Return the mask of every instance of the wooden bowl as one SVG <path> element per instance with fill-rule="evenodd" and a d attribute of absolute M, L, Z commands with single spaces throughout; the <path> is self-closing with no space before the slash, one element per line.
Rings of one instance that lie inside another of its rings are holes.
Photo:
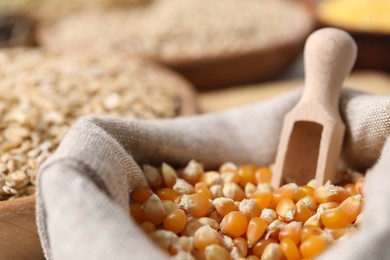
<path fill-rule="evenodd" d="M 29 196 L 7 201 L 0 201 L 0 259 L 10 260 L 27 259 L 44 259 L 43 253 L 40 242 L 37 230 L 35 216 L 35 195 L 31 195 Z M 191 84 L 180 76 L 170 70 L 157 65 L 151 65 L 157 70 L 171 77 L 178 82 L 178 89 L 180 104 L 178 116 L 185 116 L 194 114 L 198 111 L 196 95 L 194 89 Z"/>

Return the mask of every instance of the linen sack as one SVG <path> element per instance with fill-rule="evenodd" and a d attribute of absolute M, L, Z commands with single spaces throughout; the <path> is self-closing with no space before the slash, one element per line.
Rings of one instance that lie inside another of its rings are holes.
<path fill-rule="evenodd" d="M 81 118 L 73 126 L 65 137 L 55 153 L 48 159 L 40 169 L 37 193 L 37 224 L 46 259 L 165 259 L 169 257 L 159 250 L 129 216 L 129 194 L 137 187 L 147 184 L 140 168 L 143 164 L 160 165 L 165 162 L 177 167 L 184 166 L 192 159 L 202 162 L 207 169 L 216 168 L 224 162 L 231 161 L 239 164 L 251 162 L 261 165 L 269 165 L 274 161 L 284 116 L 297 102 L 301 94 L 300 89 L 261 103 L 221 112 L 159 121 L 139 121 L 103 116 L 89 116 Z M 346 126 L 346 134 L 342 155 L 342 159 L 348 167 L 362 171 L 369 169 L 364 190 L 366 197 L 364 219 L 359 231 L 349 239 L 337 243 L 319 259 L 390 259 L 390 209 L 390 138 L 390 96 L 379 96 L 343 88 L 340 101 L 340 110 Z"/>

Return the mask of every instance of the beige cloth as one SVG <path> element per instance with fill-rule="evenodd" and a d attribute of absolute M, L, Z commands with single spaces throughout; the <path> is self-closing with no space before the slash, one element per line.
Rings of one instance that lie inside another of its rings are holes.
<path fill-rule="evenodd" d="M 216 167 L 225 161 L 232 161 L 238 164 L 252 162 L 262 165 L 267 165 L 273 162 L 275 155 L 283 118 L 286 112 L 292 108 L 299 98 L 301 91 L 295 91 L 265 102 L 223 112 L 183 118 L 157 121 L 138 121 L 100 116 L 90 116 L 81 118 L 70 130 L 53 156 L 48 159 L 40 170 L 38 186 L 37 207 L 37 222 L 40 236 L 46 257 L 50 259 L 165 259 L 165 255 L 155 247 L 139 229 L 129 216 L 128 203 L 128 195 L 135 187 L 146 184 L 139 166 L 145 163 L 159 165 L 164 162 L 181 167 L 193 158 L 205 164 L 206 168 Z M 344 157 L 351 167 L 364 169 L 376 163 L 390 130 L 390 96 L 376 96 L 350 90 L 343 90 L 341 104 L 342 115 L 347 125 L 347 132 L 344 150 Z M 384 243 L 390 243 L 390 205 L 388 201 L 390 197 L 390 140 L 387 140 L 387 147 L 367 180 L 367 211 L 365 217 L 365 224 L 354 238 L 329 251 L 323 259 L 383 259 L 390 255 L 390 247 L 386 247 Z"/>

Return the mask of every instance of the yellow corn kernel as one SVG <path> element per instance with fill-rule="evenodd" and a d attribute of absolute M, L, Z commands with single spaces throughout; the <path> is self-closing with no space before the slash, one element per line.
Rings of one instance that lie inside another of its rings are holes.
<path fill-rule="evenodd" d="M 282 241 L 283 239 L 287 239 L 287 238 L 294 242 L 297 246 L 299 244 L 300 240 L 300 235 L 302 228 L 302 223 L 300 222 L 291 222 L 281 229 L 278 236 L 279 237 L 279 241 Z"/>
<path fill-rule="evenodd" d="M 161 188 L 156 191 L 156 195 L 162 200 L 167 200 L 174 201 L 175 199 L 179 194 L 177 192 L 170 188 Z"/>
<path fill-rule="evenodd" d="M 279 244 L 275 243 L 271 243 L 266 246 L 262 255 L 260 259 L 263 260 L 277 260 L 281 259 L 282 255 Z"/>
<path fill-rule="evenodd" d="M 167 250 L 178 240 L 178 236 L 174 233 L 170 231 L 164 230 L 156 230 L 149 234 L 152 240 L 161 248 L 165 250 Z"/>
<path fill-rule="evenodd" d="M 214 228 L 213 230 L 210 226 L 206 225 L 201 227 L 195 232 L 194 237 L 194 244 L 195 248 L 201 251 L 202 251 L 208 246 L 214 244 L 218 245 L 219 243 L 219 237 L 218 233 Z"/>
<path fill-rule="evenodd" d="M 260 258 L 263 254 L 265 248 L 268 244 L 273 243 L 277 243 L 277 240 L 270 238 L 268 239 L 262 239 L 257 242 L 252 248 L 252 253 L 256 256 Z"/>
<path fill-rule="evenodd" d="M 211 193 L 213 196 L 213 198 L 218 198 L 223 196 L 222 189 L 222 185 L 220 184 L 214 184 L 216 185 L 212 185 L 209 189 Z"/>
<path fill-rule="evenodd" d="M 267 223 L 267 225 L 271 224 L 273 221 L 277 219 L 277 215 L 276 212 L 272 209 L 270 209 L 266 208 L 262 210 L 260 217 L 263 220 Z"/>
<path fill-rule="evenodd" d="M 323 224 L 321 220 L 321 215 L 322 214 L 316 213 L 308 219 L 304 224 L 304 226 L 311 225 L 317 226 L 322 228 L 323 226 Z"/>
<path fill-rule="evenodd" d="M 272 187 L 269 183 L 262 183 L 258 185 L 257 191 L 251 194 L 250 198 L 254 199 L 256 202 L 260 207 L 260 208 L 264 209 L 269 207 L 271 203 L 272 197 L 273 188 Z"/>
<path fill-rule="evenodd" d="M 308 195 L 304 197 L 299 200 L 298 202 L 301 201 L 305 203 L 312 211 L 316 211 L 318 207 L 318 204 L 315 199 L 313 195 Z"/>
<path fill-rule="evenodd" d="M 272 172 L 269 168 L 265 167 L 261 167 L 256 170 L 254 174 L 255 175 L 255 179 L 257 184 L 264 183 L 270 183 L 272 179 Z"/>
<path fill-rule="evenodd" d="M 268 225 L 268 226 L 266 230 L 267 232 L 265 236 L 266 240 L 267 239 L 270 237 L 276 239 L 277 239 L 280 231 L 282 229 L 287 225 L 286 223 L 279 219 L 277 219 Z"/>
<path fill-rule="evenodd" d="M 187 211 L 188 213 L 197 218 L 202 217 L 208 214 L 210 210 L 211 205 L 209 199 L 202 194 L 200 193 L 195 193 L 193 194 L 187 195 L 183 195 L 180 203 L 179 206 Z"/>
<path fill-rule="evenodd" d="M 238 166 L 235 164 L 231 162 L 226 162 L 222 164 L 219 169 L 219 172 L 223 173 L 226 172 L 237 172 L 238 170 Z"/>
<path fill-rule="evenodd" d="M 147 181 L 150 187 L 154 189 L 160 187 L 163 183 L 162 177 L 158 169 L 157 168 L 150 165 L 144 165 L 143 167 L 143 171 Z"/>
<path fill-rule="evenodd" d="M 356 188 L 354 183 L 349 183 L 344 186 L 344 187 L 347 192 L 352 196 L 359 195 L 359 194 Z"/>
<path fill-rule="evenodd" d="M 219 215 L 223 217 L 227 215 L 229 213 L 233 211 L 238 211 L 239 209 L 236 205 L 232 199 L 222 197 L 220 198 L 214 199 L 213 204 L 215 208 Z"/>
<path fill-rule="evenodd" d="M 137 187 L 132 193 L 130 197 L 132 201 L 133 202 L 141 205 L 145 203 L 148 198 L 153 194 L 153 192 L 150 188 L 146 187 Z"/>
<path fill-rule="evenodd" d="M 134 220 L 138 223 L 141 223 L 143 220 L 143 211 L 142 206 L 136 203 L 133 203 L 129 205 L 129 208 L 130 214 Z"/>
<path fill-rule="evenodd" d="M 176 181 L 178 177 L 175 169 L 173 168 L 169 165 L 165 163 L 163 163 L 162 166 L 162 176 L 164 183 L 167 187 L 172 188 L 176 182 Z"/>
<path fill-rule="evenodd" d="M 227 183 L 223 185 L 223 187 L 222 192 L 224 197 L 232 199 L 235 201 L 240 201 L 245 198 L 245 194 L 241 187 L 238 184 L 234 183 Z"/>
<path fill-rule="evenodd" d="M 238 183 L 239 181 L 239 176 L 237 171 L 224 171 L 226 172 L 221 172 L 221 177 L 223 181 L 223 183 Z"/>
<path fill-rule="evenodd" d="M 195 190 L 193 186 L 189 183 L 184 180 L 185 179 L 178 178 L 176 181 L 176 182 L 172 188 L 173 190 L 179 194 L 191 194 L 195 192 Z"/>
<path fill-rule="evenodd" d="M 223 219 L 220 225 L 220 228 L 223 233 L 228 235 L 232 237 L 233 238 L 239 237 L 245 233 L 248 225 L 248 222 L 246 216 L 242 213 L 238 211 L 233 211 L 229 213 L 223 218 Z"/>
<path fill-rule="evenodd" d="M 173 210 L 177 209 L 177 205 L 173 202 L 169 200 L 162 200 L 162 202 L 164 209 L 165 217 L 169 215 Z"/>
<path fill-rule="evenodd" d="M 156 226 L 149 222 L 142 222 L 144 223 L 140 224 L 141 229 L 146 233 L 150 233 L 156 230 Z"/>
<path fill-rule="evenodd" d="M 214 171 L 209 171 L 204 173 L 203 173 L 200 178 L 200 181 L 204 183 L 209 187 L 210 187 L 213 185 L 220 184 L 222 183 L 222 179 L 219 173 Z"/>
<path fill-rule="evenodd" d="M 180 234 L 183 236 L 187 236 L 190 237 L 194 236 L 195 232 L 201 227 L 204 225 L 196 219 L 194 219 L 189 221 L 188 221 L 186 225 L 183 230 L 182 230 Z"/>
<path fill-rule="evenodd" d="M 320 212 L 321 213 L 328 209 L 330 209 L 335 208 L 339 206 L 339 203 L 334 201 L 330 201 L 332 202 L 325 202 L 318 205 L 317 212 Z"/>
<path fill-rule="evenodd" d="M 202 194 L 209 199 L 213 199 L 214 196 L 213 195 L 210 191 L 208 187 L 203 183 L 201 182 L 199 182 L 195 184 L 195 191 Z"/>
<path fill-rule="evenodd" d="M 300 251 L 299 250 L 296 243 L 292 240 L 289 238 L 284 238 L 280 243 L 280 248 L 282 252 L 287 259 L 288 260 L 297 260 L 301 259 Z"/>
<path fill-rule="evenodd" d="M 337 208 L 329 209 L 324 211 L 321 216 L 321 220 L 323 224 L 326 228 L 336 229 L 339 228 L 343 228 L 347 226 L 349 222 L 348 220 L 348 216 L 347 215 L 343 209 L 339 207 L 335 207 Z"/>
<path fill-rule="evenodd" d="M 349 196 L 349 193 L 342 187 L 332 185 L 329 181 L 324 185 L 319 187 L 314 191 L 313 195 L 317 203 L 321 204 L 322 203 L 334 201 L 339 203 L 341 202 Z"/>
<path fill-rule="evenodd" d="M 198 221 L 204 225 L 207 225 L 216 230 L 220 229 L 219 228 L 219 224 L 215 219 L 208 217 L 201 217 L 203 218 L 199 218 Z"/>
<path fill-rule="evenodd" d="M 153 194 L 144 204 L 143 209 L 143 220 L 146 221 L 150 222 L 156 226 L 162 223 L 164 219 L 165 215 L 164 207 L 160 199 L 157 195 Z"/>
<path fill-rule="evenodd" d="M 244 188 L 246 184 L 247 183 L 249 182 L 255 184 L 257 183 L 254 174 L 258 167 L 256 165 L 252 164 L 249 164 L 239 167 L 238 171 L 239 179 L 239 183 L 242 188 Z"/>
<path fill-rule="evenodd" d="M 164 229 L 177 233 L 181 232 L 184 228 L 187 222 L 187 217 L 183 209 L 175 209 L 164 219 L 163 223 Z"/>
<path fill-rule="evenodd" d="M 200 178 L 204 171 L 202 165 L 196 161 L 195 160 L 191 160 L 183 170 L 182 177 L 185 180 L 189 183 L 191 184 L 195 184 Z"/>
<path fill-rule="evenodd" d="M 314 215 L 314 211 L 313 211 L 302 201 L 298 201 L 296 204 L 296 211 L 294 217 L 294 221 L 296 221 L 304 223 L 312 216 Z"/>
<path fill-rule="evenodd" d="M 219 245 L 217 245 L 213 244 L 206 247 L 204 251 L 204 255 L 206 260 L 229 260 L 231 259 L 230 254 L 226 249 Z"/>
<path fill-rule="evenodd" d="M 300 252 L 303 258 L 313 258 L 317 256 L 326 249 L 330 242 L 328 237 L 324 235 L 319 235 L 317 236 L 313 236 L 308 238 L 301 243 L 300 248 Z"/>
<path fill-rule="evenodd" d="M 276 207 L 277 204 L 283 199 L 288 199 L 293 200 L 298 190 L 298 186 L 297 185 L 293 183 L 289 183 L 274 190 L 272 194 L 272 201 L 271 205 L 273 205 Z"/>
<path fill-rule="evenodd" d="M 344 236 L 348 235 L 357 230 L 357 228 L 351 224 L 350 224 L 346 226 L 347 227 L 336 229 L 329 229 L 325 228 L 324 230 L 330 234 L 333 238 L 335 240 L 339 239 Z"/>
<path fill-rule="evenodd" d="M 256 202 L 252 199 L 244 199 L 240 202 L 239 207 L 239 211 L 243 213 L 247 217 L 248 221 L 254 217 L 259 217 L 262 211 L 261 209 Z"/>
<path fill-rule="evenodd" d="M 290 199 L 288 198 L 284 198 L 280 200 L 280 201 L 277 205 L 275 210 L 279 217 L 281 217 L 283 221 L 289 222 L 293 220 L 295 215 L 296 209 L 294 202 Z"/>
<path fill-rule="evenodd" d="M 364 178 L 362 178 L 358 179 L 355 183 L 355 187 L 358 192 L 358 194 L 362 195 L 363 197 L 364 195 L 363 188 L 364 182 Z"/>
<path fill-rule="evenodd" d="M 355 195 L 344 200 L 339 206 L 347 214 L 348 220 L 351 223 L 355 222 L 356 219 L 360 213 L 362 209 L 363 205 L 363 200 L 361 195 Z"/>
<path fill-rule="evenodd" d="M 313 195 L 315 189 L 313 187 L 306 185 L 299 187 L 297 192 L 294 197 L 294 201 L 298 201 L 302 198 L 308 195 Z"/>
<path fill-rule="evenodd" d="M 177 253 L 182 251 L 186 252 L 190 252 L 194 250 L 194 237 L 180 236 L 172 245 L 170 249 L 170 252 L 173 254 L 177 254 Z"/>
<path fill-rule="evenodd" d="M 248 227 L 246 232 L 247 242 L 249 248 L 253 247 L 253 246 L 263 235 L 268 225 L 267 222 L 266 222 L 259 217 L 253 217 L 249 222 Z"/>
<path fill-rule="evenodd" d="M 209 215 L 209 217 L 215 220 L 219 223 L 221 222 L 223 217 L 220 215 L 218 213 L 215 208 L 214 211 L 213 209 Z"/>
<path fill-rule="evenodd" d="M 252 194 L 256 191 L 257 191 L 257 187 L 252 183 L 248 182 L 245 186 L 245 189 L 244 190 L 246 198 L 250 198 Z"/>
<path fill-rule="evenodd" d="M 233 240 L 234 246 L 238 249 L 240 257 L 246 257 L 248 250 L 247 241 L 242 237 L 237 237 L 239 238 L 234 238 Z"/>
<path fill-rule="evenodd" d="M 300 234 L 300 241 L 302 242 L 309 238 L 313 236 L 323 235 L 324 231 L 319 227 L 314 225 L 307 225 L 302 228 Z"/>

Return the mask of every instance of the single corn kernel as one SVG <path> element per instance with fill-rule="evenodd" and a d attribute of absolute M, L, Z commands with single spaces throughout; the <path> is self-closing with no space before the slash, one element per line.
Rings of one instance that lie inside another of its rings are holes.
<path fill-rule="evenodd" d="M 150 187 L 154 189 L 160 187 L 163 183 L 162 177 L 158 169 L 157 168 L 150 165 L 144 165 L 143 167 L 143 171 L 148 183 L 150 186 Z"/>
<path fill-rule="evenodd" d="M 324 233 L 323 229 L 320 228 L 320 227 L 313 225 L 308 225 L 303 227 L 300 233 L 300 241 L 302 242 L 309 238 L 313 236 L 323 235 Z"/>
<path fill-rule="evenodd" d="M 176 171 L 176 170 L 169 165 L 165 163 L 163 163 L 162 166 L 162 177 L 164 182 L 167 187 L 172 188 L 176 182 L 176 181 L 178 178 Z"/>
<path fill-rule="evenodd" d="M 296 211 L 294 217 L 294 221 L 296 221 L 304 223 L 312 216 L 314 215 L 314 211 L 313 211 L 302 201 L 298 201 L 296 204 Z"/>
<path fill-rule="evenodd" d="M 132 193 L 130 197 L 133 202 L 141 205 L 145 203 L 148 198 L 153 194 L 153 192 L 150 188 L 146 187 L 137 187 Z"/>
<path fill-rule="evenodd" d="M 178 240 L 178 236 L 174 233 L 170 231 L 164 230 L 156 230 L 149 234 L 152 240 L 161 248 L 165 250 L 167 250 Z"/>
<path fill-rule="evenodd" d="M 268 239 L 262 239 L 257 242 L 252 248 L 252 253 L 256 256 L 260 258 L 263 254 L 265 248 L 268 244 L 273 243 L 277 243 L 277 240 L 270 238 Z"/>
<path fill-rule="evenodd" d="M 344 186 L 344 187 L 347 192 L 352 196 L 359 195 L 359 193 L 354 183 L 349 183 Z"/>
<path fill-rule="evenodd" d="M 315 179 L 311 179 L 311 181 L 310 179 L 306 185 L 311 187 L 315 189 L 319 187 L 318 186 L 317 183 Z"/>
<path fill-rule="evenodd" d="M 176 181 L 175 185 L 172 187 L 174 191 L 175 191 L 179 194 L 191 194 L 195 192 L 195 190 L 193 186 L 189 183 L 184 180 L 185 179 L 178 178 Z"/>
<path fill-rule="evenodd" d="M 144 221 L 148 221 L 157 226 L 163 222 L 165 215 L 164 207 L 160 199 L 157 195 L 153 194 L 144 204 L 143 209 L 143 219 Z"/>
<path fill-rule="evenodd" d="M 322 228 L 323 226 L 323 224 L 321 220 L 321 215 L 322 214 L 316 213 L 308 219 L 304 224 L 304 226 L 311 225 L 317 226 Z"/>
<path fill-rule="evenodd" d="M 243 258 L 239 250 L 236 246 L 233 246 L 232 250 L 230 252 L 231 259 L 243 259 Z"/>
<path fill-rule="evenodd" d="M 321 204 L 321 203 L 334 201 L 339 203 L 341 202 L 348 197 L 349 197 L 349 194 L 343 187 L 332 185 L 329 180 L 325 185 L 319 187 L 314 191 L 313 195 L 317 203 Z"/>
<path fill-rule="evenodd" d="M 163 208 L 164 206 L 165 217 L 169 215 L 172 211 L 178 208 L 176 204 L 173 202 L 169 200 L 162 200 Z"/>
<path fill-rule="evenodd" d="M 184 228 L 187 222 L 187 217 L 183 209 L 175 209 L 164 219 L 163 223 L 164 229 L 177 233 L 181 232 Z"/>
<path fill-rule="evenodd" d="M 271 237 L 272 238 L 277 239 L 280 231 L 282 229 L 287 225 L 286 223 L 279 219 L 277 219 L 268 225 L 268 226 L 266 230 L 267 232 L 265 236 L 266 240 L 267 239 Z"/>
<path fill-rule="evenodd" d="M 335 240 L 339 239 L 344 236 L 349 235 L 357 230 L 357 228 L 351 224 L 350 224 L 343 228 L 337 229 L 329 229 L 325 228 L 324 230 L 330 234 L 333 238 Z"/>
<path fill-rule="evenodd" d="M 223 219 L 220 225 L 220 228 L 222 232 L 232 237 L 233 238 L 239 237 L 245 233 L 248 225 L 248 222 L 246 216 L 242 213 L 238 211 L 233 211 L 229 213 L 228 213 Z"/>
<path fill-rule="evenodd" d="M 220 184 L 222 183 L 222 179 L 219 173 L 215 171 L 210 171 L 203 173 L 200 177 L 200 181 L 204 183 L 209 187 L 210 187 L 213 185 Z"/>
<path fill-rule="evenodd" d="M 213 244 L 206 247 L 204 251 L 205 260 L 229 260 L 231 259 L 230 254 L 226 249 L 219 245 L 217 245 Z"/>
<path fill-rule="evenodd" d="M 321 220 L 323 224 L 326 228 L 336 229 L 338 228 L 342 228 L 346 227 L 348 223 L 349 223 L 347 214 L 345 212 L 342 208 L 338 207 L 337 208 L 329 209 L 324 211 L 324 212 L 321 216 Z"/>
<path fill-rule="evenodd" d="M 247 242 L 249 248 L 253 247 L 258 240 L 262 237 L 268 225 L 264 220 L 259 217 L 253 217 L 249 222 L 248 227 L 246 232 Z"/>
<path fill-rule="evenodd" d="M 308 195 L 313 195 L 315 189 L 313 187 L 306 185 L 305 185 L 298 188 L 298 192 L 296 193 L 294 197 L 294 201 L 298 201 L 302 198 Z"/>
<path fill-rule="evenodd" d="M 201 182 L 199 182 L 195 184 L 195 191 L 202 194 L 209 199 L 213 199 L 214 197 L 213 195 L 210 191 L 208 187 L 203 183 Z"/>
<path fill-rule="evenodd" d="M 300 251 L 299 250 L 296 243 L 292 240 L 289 238 L 284 238 L 280 243 L 280 248 L 283 254 L 287 259 L 288 260 L 297 260 L 301 259 Z"/>
<path fill-rule="evenodd" d="M 169 200 L 173 202 L 175 199 L 179 194 L 177 192 L 170 188 L 161 188 L 156 191 L 156 195 L 162 200 Z"/>
<path fill-rule="evenodd" d="M 220 184 L 214 184 L 216 185 L 212 185 L 209 190 L 210 190 L 210 191 L 213 196 L 213 198 L 218 198 L 223 196 L 222 189 L 222 185 Z"/>
<path fill-rule="evenodd" d="M 232 251 L 234 246 L 235 246 L 232 238 L 229 236 L 222 233 L 219 233 L 220 241 L 220 245 L 222 245 L 225 249 L 229 251 L 229 252 Z"/>
<path fill-rule="evenodd" d="M 226 172 L 221 172 L 221 174 L 220 175 L 223 181 L 223 183 L 238 183 L 239 181 L 239 176 L 237 171 L 224 171 Z"/>
<path fill-rule="evenodd" d="M 156 226 L 154 225 L 150 222 L 143 222 L 140 226 L 142 230 L 146 233 L 150 233 L 156 230 Z"/>
<path fill-rule="evenodd" d="M 247 217 L 248 221 L 254 217 L 258 217 L 260 216 L 262 211 L 261 209 L 256 202 L 252 199 L 244 199 L 240 202 L 239 207 L 239 211 L 243 213 Z"/>
<path fill-rule="evenodd" d="M 330 202 L 325 202 L 318 205 L 317 212 L 321 212 L 321 213 L 326 210 L 329 209 L 335 208 L 339 206 L 339 203 L 334 201 Z"/>
<path fill-rule="evenodd" d="M 235 164 L 231 162 L 226 162 L 222 164 L 219 169 L 219 172 L 223 173 L 226 172 L 237 172 L 238 170 L 238 166 Z"/>
<path fill-rule="evenodd" d="M 272 205 L 276 206 L 282 199 L 288 199 L 293 200 L 295 195 L 296 194 L 298 190 L 298 186 L 297 185 L 293 183 L 289 183 L 274 190 L 272 194 Z"/>
<path fill-rule="evenodd" d="M 234 238 L 233 241 L 234 245 L 238 250 L 241 257 L 246 257 L 248 250 L 247 241 L 242 237 L 237 237 L 239 238 Z"/>
<path fill-rule="evenodd" d="M 179 206 L 184 209 L 188 212 L 193 216 L 198 218 L 206 215 L 209 213 L 211 205 L 209 199 L 202 194 L 200 193 L 193 193 L 195 194 L 187 195 L 183 195 L 180 203 Z"/>
<path fill-rule="evenodd" d="M 176 254 L 183 251 L 185 252 L 189 252 L 189 253 L 194 250 L 194 239 L 193 237 L 181 236 L 171 245 L 170 251 L 172 254 Z"/>
<path fill-rule="evenodd" d="M 142 206 L 136 203 L 133 203 L 129 205 L 129 208 L 130 214 L 134 220 L 138 223 L 141 223 L 143 219 L 143 211 Z"/>
<path fill-rule="evenodd" d="M 252 183 L 248 182 L 245 186 L 244 193 L 245 191 L 245 196 L 248 198 L 250 198 L 252 194 L 256 191 L 257 191 L 257 187 Z"/>
<path fill-rule="evenodd" d="M 200 220 L 194 219 L 189 221 L 188 221 L 186 225 L 183 230 L 182 230 L 180 234 L 183 236 L 186 236 L 190 237 L 194 236 L 195 232 L 201 227 L 204 225 L 199 221 Z"/>
<path fill-rule="evenodd" d="M 361 195 L 355 195 L 344 200 L 339 206 L 347 214 L 348 220 L 351 223 L 355 222 L 356 219 L 360 213 L 362 209 L 363 205 L 363 200 Z"/>
<path fill-rule="evenodd" d="M 222 192 L 224 197 L 232 199 L 235 201 L 240 201 L 245 198 L 245 194 L 241 187 L 238 184 L 234 183 L 227 183 L 223 185 L 223 187 Z"/>
<path fill-rule="evenodd" d="M 282 258 L 282 253 L 279 244 L 275 243 L 271 243 L 266 246 L 262 255 L 260 259 L 263 260 L 278 260 Z"/>
<path fill-rule="evenodd" d="M 207 225 L 208 226 L 203 226 L 201 227 L 195 232 L 194 237 L 194 244 L 195 248 L 202 251 L 208 246 L 214 244 L 218 245 L 219 243 L 219 237 L 218 232 L 214 229 Z"/>
<path fill-rule="evenodd" d="M 265 167 L 261 167 L 256 170 L 254 174 L 255 175 L 255 179 L 257 184 L 264 183 L 270 183 L 272 179 L 272 172 L 269 168 Z"/>
<path fill-rule="evenodd" d="M 204 225 L 207 225 L 216 230 L 220 229 L 219 228 L 219 224 L 216 220 L 209 217 L 201 217 L 203 218 L 199 218 L 198 221 Z"/>
<path fill-rule="evenodd" d="M 314 196 L 310 195 L 308 195 L 304 197 L 299 200 L 298 202 L 301 201 L 305 203 L 312 211 L 316 211 L 318 207 L 318 204 L 315 199 Z"/>
<path fill-rule="evenodd" d="M 300 252 L 303 258 L 313 258 L 317 256 L 327 248 L 330 243 L 329 239 L 327 236 L 323 235 L 319 235 L 317 236 L 313 236 L 303 241 L 300 246 Z"/>
<path fill-rule="evenodd" d="M 302 228 L 302 223 L 300 222 L 292 222 L 288 224 L 283 228 L 281 230 L 279 233 L 278 238 L 279 236 L 279 241 L 281 241 L 284 239 L 289 239 L 295 243 L 297 245 L 299 244 L 300 240 L 300 235 Z"/>
<path fill-rule="evenodd" d="M 215 210 L 213 210 L 209 215 L 209 217 L 215 220 L 219 223 L 222 221 L 223 217 L 224 216 L 219 215 L 217 211 Z"/>
<path fill-rule="evenodd" d="M 266 209 L 263 209 L 261 214 L 260 217 L 263 220 L 267 223 L 267 225 L 271 224 L 273 221 L 277 219 L 277 215 L 275 211 L 272 209 L 264 208 Z"/>
<path fill-rule="evenodd" d="M 284 221 L 289 222 L 293 220 L 295 215 L 296 209 L 294 202 L 290 199 L 288 198 L 284 198 L 280 200 L 276 207 L 276 212 Z"/>
<path fill-rule="evenodd" d="M 203 168 L 201 164 L 194 160 L 191 160 L 184 169 L 181 177 L 189 183 L 194 184 L 198 181 L 200 177 L 203 173 L 204 172 Z"/>
<path fill-rule="evenodd" d="M 272 198 L 272 194 L 273 190 L 271 185 L 268 183 L 262 183 L 258 185 L 258 190 L 251 194 L 250 198 L 254 199 L 256 202 L 262 209 L 267 208 L 270 206 Z"/>
<path fill-rule="evenodd" d="M 215 208 L 219 215 L 223 217 L 227 215 L 229 213 L 233 211 L 238 211 L 239 209 L 236 205 L 232 199 L 222 197 L 220 198 L 214 199 L 213 204 Z"/>
<path fill-rule="evenodd" d="M 255 184 L 257 183 L 255 177 L 254 173 L 258 168 L 256 165 L 252 164 L 248 164 L 240 167 L 239 167 L 238 171 L 239 179 L 239 183 L 242 188 L 244 188 L 246 184 L 247 183 L 249 182 Z"/>

